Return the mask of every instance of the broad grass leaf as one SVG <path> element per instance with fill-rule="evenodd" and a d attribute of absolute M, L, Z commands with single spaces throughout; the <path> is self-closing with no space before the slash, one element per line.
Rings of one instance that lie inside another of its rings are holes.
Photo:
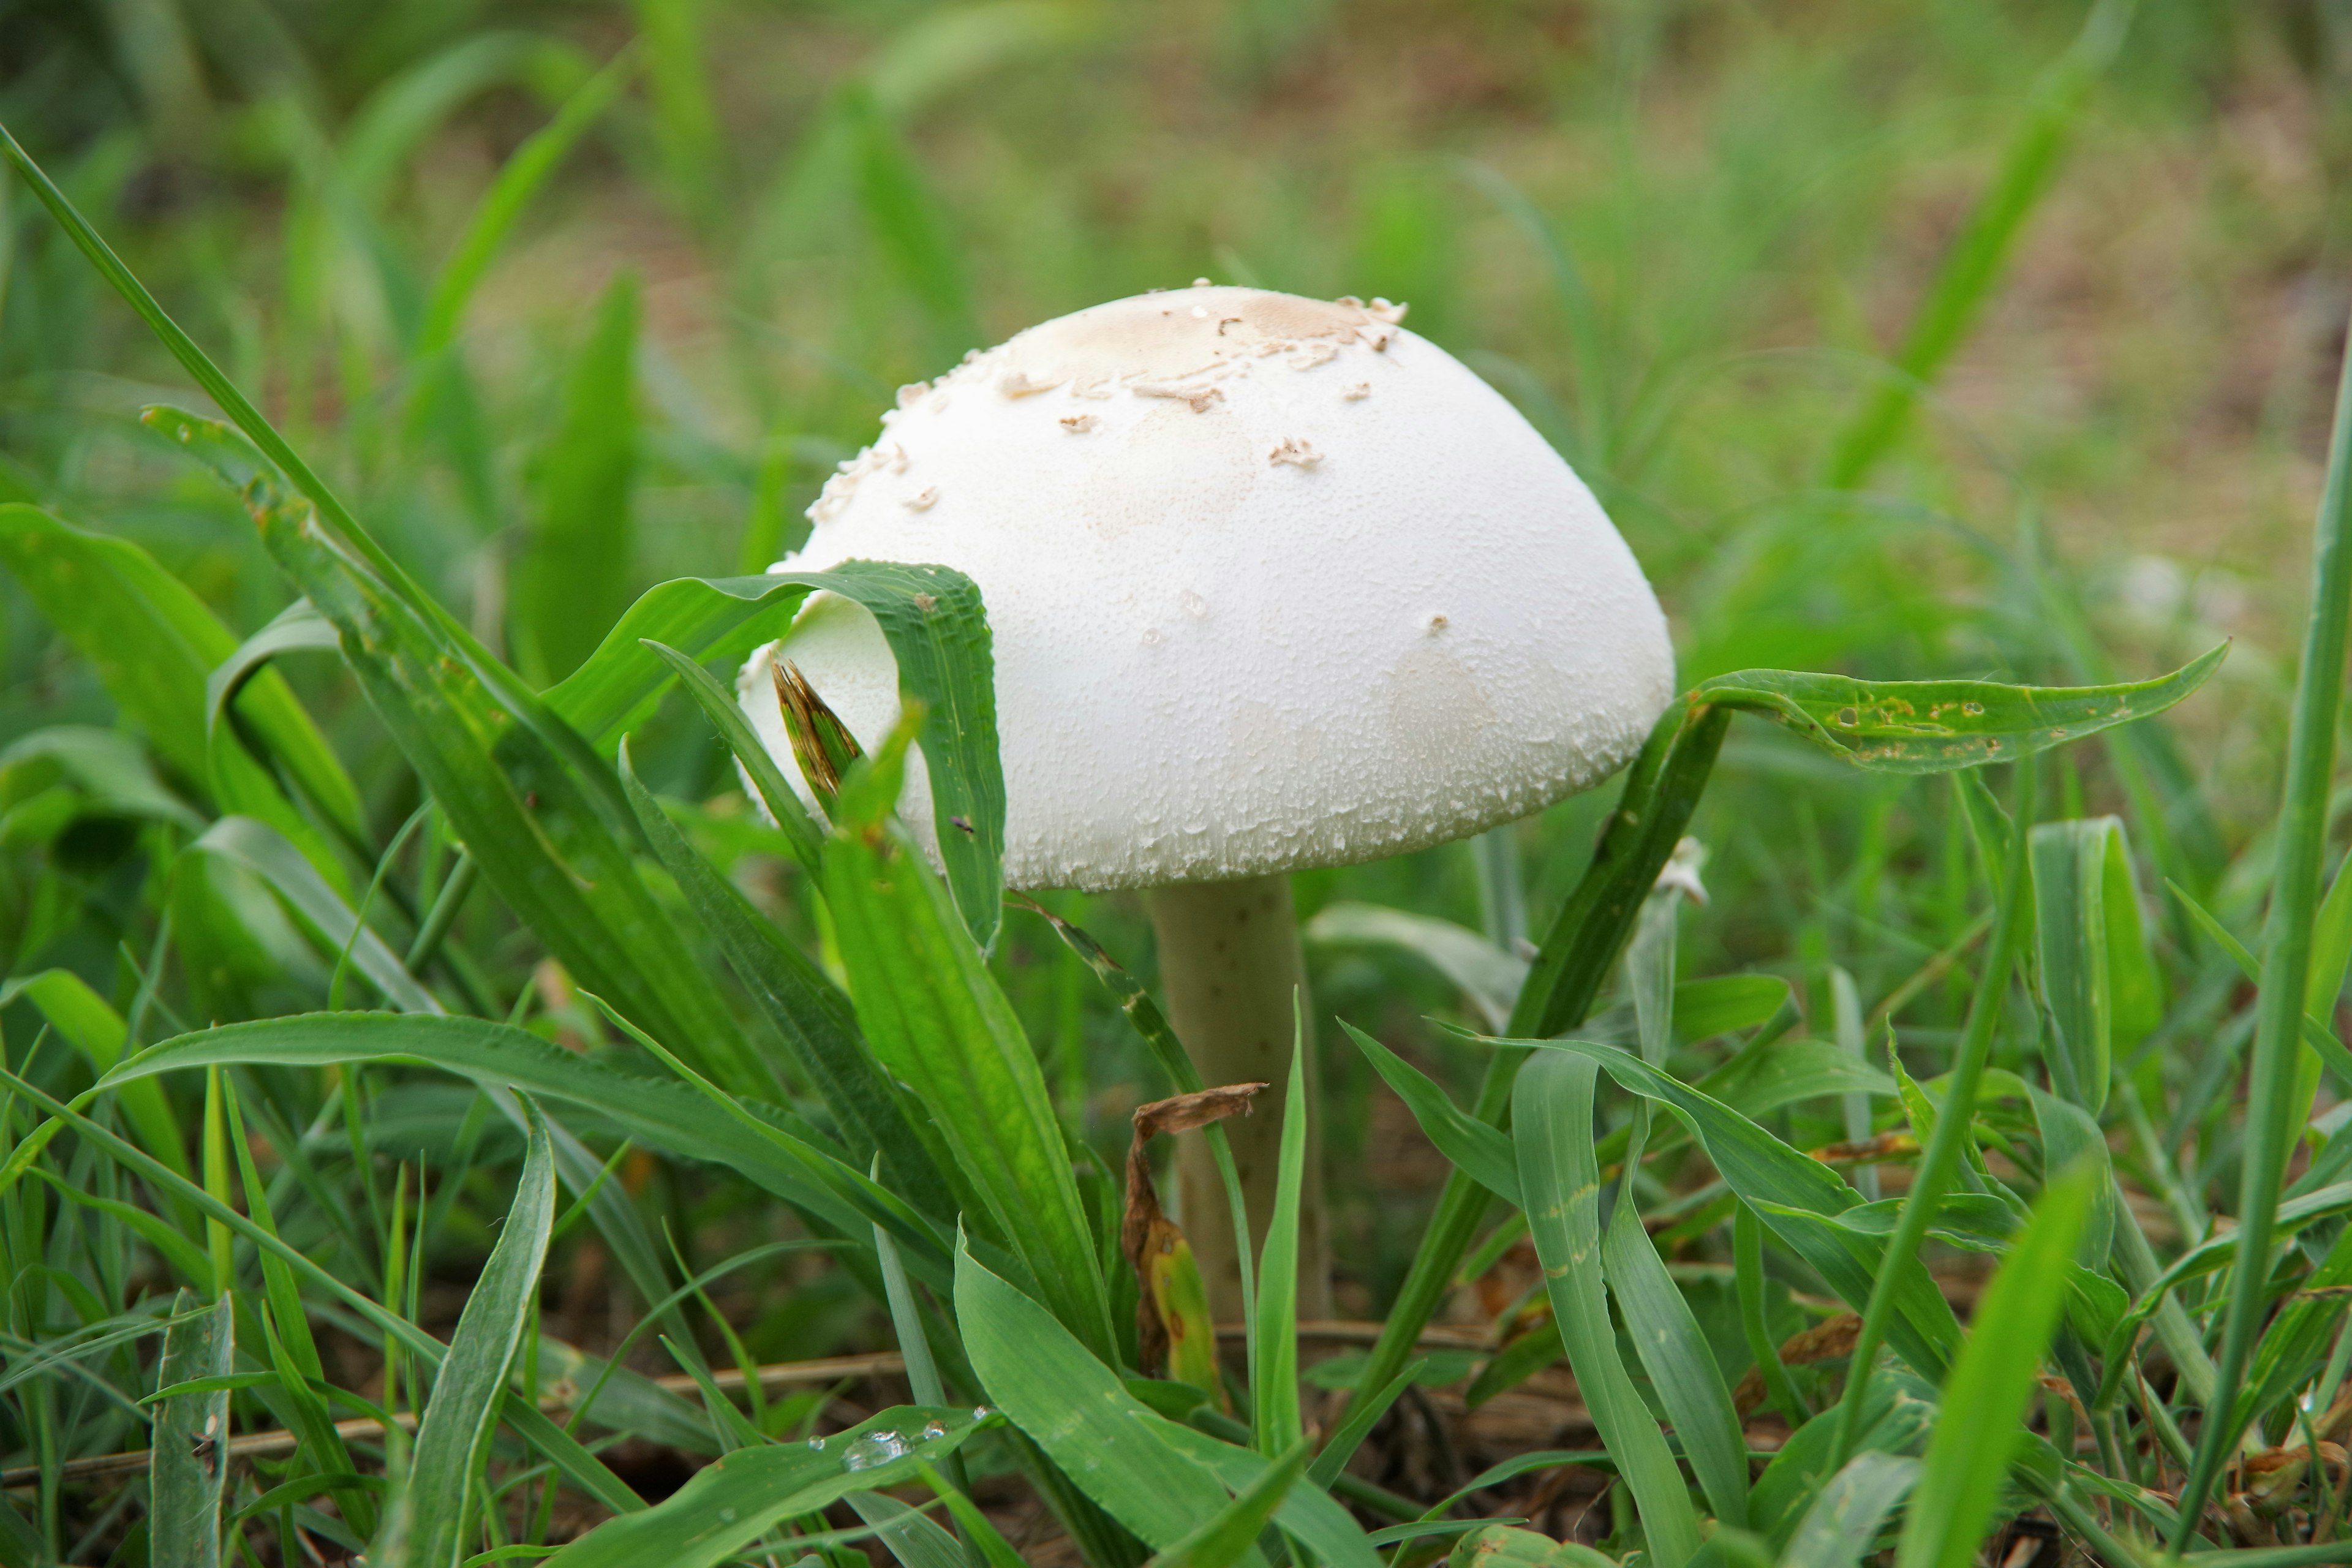
<path fill-rule="evenodd" d="M 185 778 L 204 782 L 212 776 L 205 689 L 209 671 L 236 652 L 237 640 L 189 589 L 133 542 L 74 528 L 31 506 L 0 504 L 0 556 L 43 614 L 93 669 L 125 716 Z M 333 752 L 284 680 L 264 670 L 236 693 L 236 716 L 282 763 L 289 775 L 319 809 L 355 841 L 365 838 L 364 822 L 356 788 Z"/>
<path fill-rule="evenodd" d="M 1916 1458 L 1869 1450 L 1858 1454 L 1820 1490 L 1779 1558 L 1782 1568 L 1853 1568 L 1872 1550 L 1882 1524 L 1915 1485 L 1921 1467 Z"/>
<path fill-rule="evenodd" d="M 1933 773 L 2016 759 L 2166 710 L 2202 687 L 2228 652 L 2224 643 L 2169 675 L 2141 682 L 2080 688 L 2032 688 L 1969 680 L 1868 682 L 1841 676 L 1776 670 L 1744 670 L 1714 677 L 1693 689 L 1689 702 L 1757 711 L 1866 771 Z"/>
<path fill-rule="evenodd" d="M 1431 1142 L 1457 1168 L 1516 1207 L 1521 1204 L 1517 1155 L 1509 1135 L 1460 1110 L 1443 1088 L 1367 1034 L 1341 1019 L 1341 1026 L 1391 1089 L 1402 1100 Z"/>
<path fill-rule="evenodd" d="M 859 1036 L 850 1001 L 687 841 L 635 775 L 625 742 L 618 757 L 619 773 L 647 841 L 695 913 L 849 1140 L 852 1160 L 860 1162 L 878 1149 L 885 1155 L 892 1186 L 935 1217 L 950 1222 L 959 1206 L 929 1147 L 908 1118 L 898 1097 Z"/>
<path fill-rule="evenodd" d="M 770 1137 L 753 1132 L 681 1083 L 617 1072 L 518 1028 L 474 1018 L 347 1013 L 299 1016 L 223 1026 L 161 1041 L 119 1067 L 108 1081 L 115 1085 L 184 1068 L 238 1062 L 314 1066 L 410 1058 L 493 1088 L 506 1088 L 583 1107 L 610 1120 L 629 1136 L 677 1156 L 720 1164 L 850 1235 L 874 1223 L 890 1227 L 919 1274 L 940 1288 L 950 1279 L 945 1245 L 910 1207 L 845 1164 L 798 1120 L 769 1108 L 743 1108 L 769 1127 Z"/>
<path fill-rule="evenodd" d="M 456 1568 L 465 1553 L 469 1495 L 478 1479 L 506 1395 L 507 1378 L 537 1299 L 539 1281 L 553 1221 L 555 1187 L 553 1161 L 545 1127 L 533 1116 L 527 1151 L 516 1192 L 491 1252 L 476 1280 L 436 1375 L 399 1500 L 406 1516 L 408 1551 L 403 1568 Z"/>
<path fill-rule="evenodd" d="M 150 1444 L 149 1560 L 154 1568 L 216 1568 L 221 1561 L 221 1505 L 229 1457 L 229 1393 L 223 1389 L 174 1394 L 159 1402 Z M 233 1300 L 225 1295 L 209 1308 L 197 1310 L 191 1293 L 184 1289 L 176 1301 L 157 1370 L 158 1387 L 226 1377 L 235 1367 Z"/>
<path fill-rule="evenodd" d="M 1607 1304 L 1601 1265 L 1600 1175 L 1591 1132 L 1596 1065 L 1578 1057 L 1544 1053 L 1527 1062 L 1513 1089 L 1514 1137 L 1532 1241 L 1543 1268 L 1563 1347 L 1602 1443 L 1616 1458 L 1641 1513 L 1651 1555 L 1668 1568 L 1686 1563 L 1700 1548 L 1698 1522 L 1678 1466 L 1622 1362 Z"/>
<path fill-rule="evenodd" d="M 1861 1202 L 1860 1195 L 1824 1165 L 1780 1141 L 1730 1107 L 1673 1079 L 1619 1047 L 1567 1039 L 1538 1042 L 1550 1051 L 1584 1057 L 1606 1068 L 1622 1087 L 1665 1105 L 1687 1124 L 1727 1184 L 1857 1311 L 1865 1307 L 1885 1251 L 1878 1239 L 1831 1222 Z M 1906 1260 L 1887 1338 L 1904 1358 L 1929 1376 L 1940 1376 L 1960 1338 L 1958 1321 L 1924 1267 L 1915 1258 Z"/>
<path fill-rule="evenodd" d="M 897 660 L 901 697 L 919 703 L 927 719 L 921 741 L 932 796 L 935 838 L 958 904 L 983 948 L 992 944 L 1000 917 L 1004 795 L 998 743 L 992 636 L 977 586 L 960 573 L 940 566 L 852 561 L 826 572 L 667 581 L 640 595 L 579 670 L 546 695 L 551 710 L 604 748 L 650 713 L 675 670 L 656 643 L 698 663 L 740 662 L 760 646 L 783 636 L 808 593 L 823 589 L 856 602 L 874 616 Z M 881 739 L 865 736 L 870 751 Z"/>
<path fill-rule="evenodd" d="M 326 528 L 312 503 L 290 498 L 260 456 L 226 427 L 167 409 L 150 409 L 147 417 L 240 490 L 278 565 L 339 629 L 346 659 L 377 714 L 493 889 L 575 978 L 664 1037 L 682 1042 L 736 1089 L 757 1091 L 766 1075 L 721 999 L 705 981 L 675 925 L 645 886 L 620 835 L 632 819 L 612 772 L 567 725 L 403 579 L 380 574 L 363 553 Z"/>
<path fill-rule="evenodd" d="M 1629 773 L 1587 870 L 1554 917 L 1513 1009 L 1507 1033 L 1516 1039 L 1552 1037 L 1584 1020 L 1633 929 L 1635 917 L 1687 824 L 1720 750 L 1730 715 L 1723 707 L 1696 702 L 1672 706 L 1660 717 Z"/>
<path fill-rule="evenodd" d="M 826 844 L 824 889 L 863 1036 L 886 1068 L 921 1099 L 967 1183 L 980 1194 L 994 1227 L 1022 1260 L 1054 1314 L 1098 1356 L 1110 1357 L 1114 1342 L 1106 1287 L 1091 1226 L 1079 1198 L 1067 1148 L 1033 1046 L 940 881 L 905 833 L 893 823 L 844 820 Z M 845 813 L 860 792 L 855 776 L 841 796 Z M 895 797 L 887 781 L 864 793 Z"/>
<path fill-rule="evenodd" d="M 705 1468 L 660 1504 L 602 1524 L 548 1560 L 562 1568 L 714 1568 L 786 1520 L 824 1510 L 854 1491 L 868 1491 L 916 1480 L 923 1466 L 939 1462 L 982 1426 L 970 1410 L 897 1405 L 820 1441 L 742 1448 Z"/>
<path fill-rule="evenodd" d="M 1237 1492 L 1223 1509 L 1152 1559 L 1155 1568 L 1228 1568 L 1255 1552 L 1256 1539 L 1304 1472 L 1309 1447 L 1302 1436 L 1267 1468 L 1259 1478 Z"/>
<path fill-rule="evenodd" d="M 635 275 L 624 271 L 608 285 L 563 387 L 561 419 L 552 440 L 534 464 L 538 510 L 523 552 L 515 564 L 509 605 L 515 628 L 509 644 L 520 671 L 542 686 L 569 674 L 597 648 L 604 630 L 627 609 L 635 542 L 633 496 L 637 458 L 635 367 L 639 288 Z"/>
<path fill-rule="evenodd" d="M 1146 1420 L 1151 1412 L 1128 1394 L 1117 1375 L 1043 1307 L 963 1252 L 958 1253 L 954 1295 L 959 1322 L 973 1369 L 988 1396 L 1085 1495 L 1150 1546 L 1171 1546 L 1224 1507 L 1227 1489 L 1200 1467 L 1167 1447 Z"/>
<path fill-rule="evenodd" d="M 2066 1268 L 2100 1184 L 2096 1169 L 2079 1165 L 2050 1181 L 2029 1225 L 1979 1300 L 1969 1338 L 1944 1384 L 1936 1430 L 1929 1443 L 1896 1555 L 1897 1568 L 1966 1568 L 1974 1562 L 2016 1450 L 2015 1440 L 2044 1354 L 2065 1304 Z"/>
<path fill-rule="evenodd" d="M 352 963 L 400 1012 L 438 1014 L 446 1009 L 407 970 L 401 959 L 374 930 L 363 923 L 340 893 L 324 880 L 299 850 L 264 821 L 230 815 L 218 820 L 189 847 L 188 853 L 215 857 L 262 879 L 331 954 L 348 952 Z"/>

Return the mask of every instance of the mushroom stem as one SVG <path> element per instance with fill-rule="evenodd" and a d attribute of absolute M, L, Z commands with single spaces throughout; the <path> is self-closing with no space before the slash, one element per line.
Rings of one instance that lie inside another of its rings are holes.
<path fill-rule="evenodd" d="M 1255 1081 L 1269 1083 L 1251 1115 L 1225 1121 L 1252 1227 L 1251 1256 L 1258 1255 L 1276 1204 L 1284 1104 L 1294 1032 L 1294 994 L 1307 1018 L 1305 963 L 1288 879 L 1277 874 L 1230 881 L 1173 883 L 1147 891 L 1170 1021 L 1208 1086 Z M 1226 1194 L 1204 1137 L 1180 1139 L 1181 1218 L 1218 1321 L 1232 1321 L 1241 1315 L 1240 1276 Z M 1307 1136 L 1305 1178 L 1300 1197 L 1298 1314 L 1303 1320 L 1328 1317 L 1331 1307 L 1328 1237 L 1320 1163 L 1319 1073 L 1311 1046 L 1306 1056 Z"/>

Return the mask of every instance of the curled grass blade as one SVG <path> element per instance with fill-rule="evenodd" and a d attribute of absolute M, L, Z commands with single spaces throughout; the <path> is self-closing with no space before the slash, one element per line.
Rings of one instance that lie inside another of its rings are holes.
<path fill-rule="evenodd" d="M 998 744 L 992 635 L 977 587 L 962 574 L 940 566 L 854 560 L 827 572 L 710 579 L 680 579 L 656 585 L 635 602 L 581 668 L 546 695 L 551 710 L 605 748 L 650 713 L 676 667 L 652 646 L 658 643 L 695 662 L 740 661 L 762 644 L 782 637 L 809 593 L 824 589 L 855 601 L 875 616 L 896 658 L 902 696 L 927 714 L 921 743 L 930 780 L 936 842 L 959 908 L 983 949 L 992 944 L 1001 913 L 1004 794 Z"/>
<path fill-rule="evenodd" d="M 2224 643 L 2169 675 L 2141 682 L 2080 688 L 2032 688 L 1969 680 L 1869 682 L 1841 676 L 1775 670 L 1744 670 L 1714 677 L 1695 689 L 1691 700 L 1759 713 L 1866 771 L 1908 773 L 1946 772 L 2020 759 L 2060 744 L 2165 711 L 2195 692 L 2209 679 L 2228 651 Z"/>

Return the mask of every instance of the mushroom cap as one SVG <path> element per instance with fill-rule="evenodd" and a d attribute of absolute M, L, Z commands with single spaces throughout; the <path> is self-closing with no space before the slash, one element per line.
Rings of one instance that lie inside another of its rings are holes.
<path fill-rule="evenodd" d="M 817 571 L 856 558 L 947 564 L 976 581 L 991 619 L 1007 812 L 1004 875 L 1012 887 L 1132 888 L 1350 863 L 1433 845 L 1526 816 L 1604 778 L 1631 758 L 1673 693 L 1674 664 L 1665 620 L 1636 562 L 1584 483 L 1505 399 L 1458 361 L 1396 323 L 1401 310 L 1198 285 L 1113 301 L 1034 327 L 929 383 L 902 388 L 878 440 L 834 476 L 811 509 L 812 537 L 780 567 Z M 768 669 L 778 645 L 864 745 L 878 743 L 899 713 L 895 664 L 877 623 L 850 600 L 813 595 L 785 641 L 755 653 L 740 683 L 747 712 L 798 785 Z M 933 833 L 927 774 L 911 755 L 900 815 L 920 838 Z"/>

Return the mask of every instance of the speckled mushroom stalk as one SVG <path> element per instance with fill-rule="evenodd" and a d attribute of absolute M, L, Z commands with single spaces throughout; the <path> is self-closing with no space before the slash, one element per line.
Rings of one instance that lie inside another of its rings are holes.
<path fill-rule="evenodd" d="M 789 566 L 821 569 L 854 558 L 941 563 L 977 581 L 992 618 L 1007 805 L 1006 879 L 1013 887 L 1146 889 L 1172 1021 L 1209 1083 L 1285 1079 L 1294 985 L 1304 983 L 1286 874 L 1418 849 L 1527 816 L 1606 776 L 1631 757 L 1673 690 L 1673 660 L 1663 616 L 1636 563 L 1587 489 L 1508 403 L 1455 360 L 1399 325 L 1402 309 L 1204 285 L 1114 301 L 1034 327 L 931 382 L 903 388 L 877 441 L 835 476 L 810 511 L 814 531 Z M 877 742 L 897 719 L 896 669 L 877 626 L 857 605 L 816 595 L 790 634 L 791 658 L 862 742 Z M 1201 1140 L 1186 1136 L 1181 1214 L 1221 1316 L 1237 1310 L 1233 1245 Z M 1230 1124 L 1255 1226 L 1271 1211 L 1280 1107 Z M 745 669 L 745 704 L 772 748 L 789 755 L 761 651 Z M 927 773 L 911 758 L 900 814 L 918 836 L 931 831 Z M 1328 1310 L 1328 1277 L 1312 1262 L 1302 1283 L 1302 1311 Z M 1318 1179 L 1310 1178 L 1307 1230 L 1323 1236 Z"/>

